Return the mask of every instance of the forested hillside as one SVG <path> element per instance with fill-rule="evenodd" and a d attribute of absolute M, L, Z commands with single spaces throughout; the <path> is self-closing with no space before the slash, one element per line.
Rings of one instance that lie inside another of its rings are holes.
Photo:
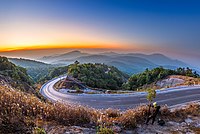
<path fill-rule="evenodd" d="M 32 79 L 28 76 L 26 69 L 21 67 L 17 66 L 14 64 L 8 61 L 9 60 L 5 57 L 0 57 L 0 74 L 1 78 L 9 82 L 13 87 L 23 90 L 27 90 L 31 89 L 30 87 L 34 84 Z"/>
<path fill-rule="evenodd" d="M 49 80 L 57 76 L 64 74 L 66 74 L 67 70 L 67 68 L 66 66 L 56 65 L 48 64 L 41 62 L 33 60 L 25 59 L 19 58 L 21 59 L 15 58 L 9 58 L 9 62 L 10 61 L 16 65 L 19 66 L 26 68 L 27 72 L 28 75 L 33 79 L 35 83 L 42 82 L 43 82 L 47 80 Z"/>
<path fill-rule="evenodd" d="M 39 67 L 39 68 L 43 67 L 50 66 L 50 64 L 48 64 L 41 62 L 33 60 L 25 59 L 21 58 L 17 59 L 19 58 L 9 58 L 8 60 L 15 64 L 16 65 L 26 68 Z"/>
<path fill-rule="evenodd" d="M 132 75 L 128 80 L 128 82 L 123 85 L 124 89 L 133 90 L 134 90 L 146 84 L 150 84 L 157 81 L 162 79 L 170 75 L 180 75 L 184 76 L 195 77 L 195 78 L 199 77 L 199 73 L 198 75 L 197 72 L 192 70 L 193 69 L 187 68 L 179 68 L 175 70 L 167 69 L 162 68 L 164 67 L 160 67 L 150 70 L 146 69 L 143 73 L 137 74 Z"/>
<path fill-rule="evenodd" d="M 129 76 L 120 71 L 116 68 L 112 66 L 108 66 L 104 64 L 94 64 L 90 63 L 84 64 L 80 64 L 77 62 L 75 62 L 75 64 L 70 65 L 68 69 L 68 74 L 71 75 L 79 80 L 83 82 L 87 85 L 94 88 L 99 88 L 115 90 L 116 89 L 121 89 L 123 83 L 127 80 L 128 77 Z"/>
<path fill-rule="evenodd" d="M 42 83 L 48 80 L 50 80 L 58 76 L 66 74 L 68 69 L 68 66 L 64 66 L 62 67 L 57 67 L 49 69 L 47 74 L 42 77 L 38 80 L 38 82 L 42 82 Z"/>
<path fill-rule="evenodd" d="M 27 73 L 34 81 L 35 82 L 39 82 L 41 78 L 42 79 L 44 76 L 48 75 L 49 71 L 53 69 L 55 67 L 52 65 L 41 62 L 27 59 L 25 59 L 19 58 L 21 59 L 15 58 L 9 58 L 9 62 L 10 61 L 16 65 L 19 66 L 23 67 L 27 69 Z"/>

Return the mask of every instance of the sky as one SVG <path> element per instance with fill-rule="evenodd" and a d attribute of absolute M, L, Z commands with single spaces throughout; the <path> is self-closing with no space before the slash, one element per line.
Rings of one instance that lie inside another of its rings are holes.
<path fill-rule="evenodd" d="M 33 57 L 37 55 L 32 51 L 39 52 L 45 50 L 41 54 L 48 55 L 51 50 L 51 54 L 64 52 L 63 50 L 79 49 L 84 50 L 104 50 L 122 52 L 162 53 L 168 56 L 180 59 L 195 65 L 200 66 L 198 62 L 200 55 L 199 51 L 200 49 L 200 2 L 197 0 L 150 0 L 68 0 L 0 0 L 0 52 L 7 54 L 9 53 L 25 55 L 31 51 Z"/>

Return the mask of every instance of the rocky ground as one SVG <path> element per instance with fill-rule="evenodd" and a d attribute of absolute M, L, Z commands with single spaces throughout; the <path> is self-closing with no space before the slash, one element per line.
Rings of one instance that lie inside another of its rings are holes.
<path fill-rule="evenodd" d="M 148 124 L 150 125 L 138 125 L 136 129 L 134 130 L 124 130 L 118 126 L 115 126 L 111 127 L 113 131 L 117 134 L 183 134 L 181 133 L 188 134 L 200 134 L 200 117 L 189 117 L 182 122 L 174 121 L 170 121 L 166 122 L 164 126 L 162 126 L 158 125 L 155 121 L 154 125 Z M 51 125 L 53 126 L 46 126 L 45 129 L 48 134 L 89 134 L 95 134 L 96 132 L 96 127 L 94 126 L 90 128 L 83 127 L 77 126 L 55 126 Z"/>
<path fill-rule="evenodd" d="M 160 134 L 164 134 L 162 133 L 169 134 L 183 134 L 181 133 L 188 134 L 200 134 L 200 117 L 189 117 L 182 122 L 171 121 L 165 122 L 167 123 L 163 126 L 160 126 L 155 123 L 154 125 L 150 125 L 146 126 L 147 125 L 139 126 L 136 130 L 136 132 L 139 134 L 156 134 L 154 133 Z"/>

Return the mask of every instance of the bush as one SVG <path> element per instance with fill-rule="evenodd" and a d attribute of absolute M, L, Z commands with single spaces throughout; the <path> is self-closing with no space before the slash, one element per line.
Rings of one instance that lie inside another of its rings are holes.
<path fill-rule="evenodd" d="M 111 118 L 115 118 L 120 116 L 121 114 L 119 110 L 108 108 L 110 109 L 106 109 L 104 113 L 108 116 L 107 117 Z"/>
<path fill-rule="evenodd" d="M 147 106 L 139 106 L 134 109 L 131 109 L 124 112 L 126 113 L 123 113 L 119 120 L 123 127 L 127 128 L 132 129 L 136 128 L 137 124 L 139 124 L 144 123 L 147 116 L 147 110 L 148 110 Z"/>

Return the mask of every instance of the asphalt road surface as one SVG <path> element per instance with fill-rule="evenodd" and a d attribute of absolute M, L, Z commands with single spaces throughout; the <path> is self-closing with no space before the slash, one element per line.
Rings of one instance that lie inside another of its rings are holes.
<path fill-rule="evenodd" d="M 146 97 L 146 93 L 144 92 L 135 93 L 129 94 L 117 94 L 119 95 L 113 94 L 67 94 L 61 93 L 55 90 L 54 91 L 53 85 L 60 80 L 65 78 L 67 76 L 63 76 L 63 77 L 56 78 L 44 84 L 40 90 L 40 92 L 43 96 L 52 101 L 64 102 L 76 104 L 84 105 L 95 108 L 100 109 L 113 108 L 117 109 L 124 110 L 138 106 L 138 105 L 147 103 Z M 195 85 L 197 86 L 189 86 L 191 87 L 185 86 L 173 88 L 170 88 L 162 90 L 157 90 L 157 95 L 155 101 L 160 105 L 167 104 L 168 106 L 172 106 L 185 103 L 188 102 L 200 100 L 200 85 Z"/>

